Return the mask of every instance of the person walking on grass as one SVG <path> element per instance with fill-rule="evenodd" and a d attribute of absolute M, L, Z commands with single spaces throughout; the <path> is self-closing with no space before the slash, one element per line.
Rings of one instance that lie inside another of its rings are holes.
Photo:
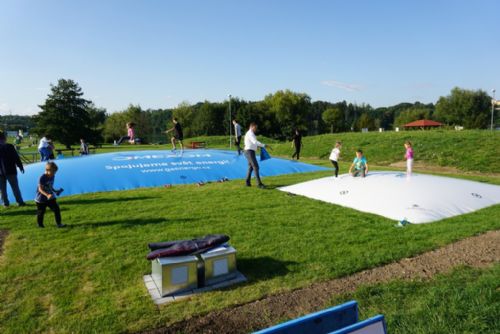
<path fill-rule="evenodd" d="M 116 145 L 120 145 L 124 140 L 128 140 L 130 144 L 135 144 L 135 123 L 131 122 L 127 122 L 129 123 L 126 123 L 127 130 L 127 134 L 126 136 L 122 136 L 116 143 Z"/>
<path fill-rule="evenodd" d="M 53 185 L 54 185 L 55 175 L 59 167 L 53 162 L 48 162 L 45 167 L 45 173 L 40 177 L 36 193 L 35 201 L 37 206 L 37 219 L 38 227 L 43 228 L 45 227 L 43 223 L 47 206 L 54 212 L 55 219 L 57 227 L 61 228 L 67 226 L 62 223 L 59 205 L 56 200 L 56 196 L 59 196 L 63 189 L 56 190 Z"/>
<path fill-rule="evenodd" d="M 251 187 L 251 180 L 252 172 L 254 172 L 257 183 L 259 188 L 265 188 L 265 187 L 260 178 L 259 169 L 259 165 L 256 158 L 256 152 L 258 147 L 264 148 L 268 146 L 258 141 L 256 137 L 257 126 L 256 123 L 252 122 L 249 127 L 249 130 L 246 132 L 244 140 L 244 154 L 248 162 L 248 169 L 246 179 L 246 186 Z"/>
<path fill-rule="evenodd" d="M 349 170 L 349 173 L 354 177 L 360 176 L 364 178 L 368 173 L 368 168 L 367 159 L 365 158 L 361 149 L 356 150 L 356 157 L 355 157 L 351 166 Z"/>
<path fill-rule="evenodd" d="M 241 127 L 237 120 L 235 118 L 232 122 L 234 127 L 235 145 L 237 147 L 238 155 L 242 154 L 241 153 L 241 148 L 240 146 L 242 134 Z"/>
<path fill-rule="evenodd" d="M 183 150 L 183 132 L 181 124 L 178 122 L 177 118 L 173 118 L 172 123 L 173 121 L 174 126 L 166 131 L 166 133 L 172 132 L 173 130 L 174 134 L 171 140 L 172 144 L 174 153 L 176 150 L 176 143 L 179 142 L 181 150 L 182 152 Z"/>
<path fill-rule="evenodd" d="M 332 150 L 329 158 L 331 162 L 334 167 L 334 171 L 336 179 L 338 177 L 339 169 L 338 161 L 340 157 L 340 151 L 342 147 L 342 143 L 339 141 L 337 141 L 334 148 Z"/>
<path fill-rule="evenodd" d="M 296 157 L 298 161 L 300 157 L 300 153 L 302 145 L 302 136 L 298 128 L 296 128 L 294 134 L 292 138 L 292 148 L 295 148 L 295 151 L 292 156 L 292 159 Z"/>
<path fill-rule="evenodd" d="M 6 143 L 6 137 L 4 133 L 0 131 L 0 193 L 4 208 L 10 205 L 7 193 L 7 182 L 9 183 L 15 198 L 19 206 L 24 206 L 25 204 L 23 200 L 21 192 L 19 188 L 17 176 L 17 167 L 24 174 L 24 168 L 19 156 L 14 146 L 11 144 Z"/>
<path fill-rule="evenodd" d="M 81 156 L 88 155 L 89 153 L 89 149 L 88 145 L 82 137 L 80 140 L 80 144 L 81 143 L 79 152 Z"/>
<path fill-rule="evenodd" d="M 404 144 L 404 146 L 406 150 L 404 157 L 406 160 L 407 167 L 407 171 L 406 172 L 407 176 L 411 176 L 412 174 L 414 151 L 413 153 L 412 143 L 410 141 L 406 141 Z"/>

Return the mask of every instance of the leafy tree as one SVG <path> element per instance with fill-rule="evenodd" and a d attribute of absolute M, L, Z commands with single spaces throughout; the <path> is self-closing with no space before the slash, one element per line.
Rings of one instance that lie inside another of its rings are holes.
<path fill-rule="evenodd" d="M 211 103 L 207 101 L 197 107 L 194 113 L 193 119 L 193 123 L 191 125 L 191 129 L 195 135 L 215 135 L 224 134 L 226 127 L 224 123 L 229 122 L 225 116 L 228 111 L 228 107 L 226 104 L 218 103 Z"/>
<path fill-rule="evenodd" d="M 401 127 L 406 124 L 417 120 L 426 119 L 432 119 L 432 110 L 429 109 L 424 107 L 416 106 L 415 107 L 411 107 L 406 110 L 402 111 L 396 118 L 394 122 L 396 126 Z"/>
<path fill-rule="evenodd" d="M 307 114 L 311 107 L 311 101 L 309 95 L 302 93 L 296 93 L 289 90 L 278 91 L 265 97 L 264 101 L 271 115 L 268 121 L 272 121 L 272 116 L 273 114 L 277 122 L 277 123 L 272 129 L 275 135 L 280 138 L 285 138 L 291 135 L 295 127 L 304 128 L 307 126 Z"/>
<path fill-rule="evenodd" d="M 461 125 L 468 129 L 477 128 L 487 128 L 489 123 L 489 117 L 491 109 L 491 99 L 486 92 L 479 90 L 476 91 L 463 89 L 456 87 L 452 89 L 450 96 L 440 97 L 436 105 L 435 118 L 448 124 L 453 125 Z"/>
<path fill-rule="evenodd" d="M 324 111 L 322 115 L 322 119 L 325 123 L 326 125 L 330 127 L 330 132 L 333 133 L 335 129 L 337 131 L 341 131 L 343 127 L 344 115 L 344 114 L 340 108 L 334 107 L 330 107 Z"/>
<path fill-rule="evenodd" d="M 372 130 L 375 129 L 375 122 L 373 118 L 367 113 L 365 112 L 366 113 L 362 113 L 358 120 L 357 119 L 356 128 L 359 130 L 365 128 Z"/>
<path fill-rule="evenodd" d="M 190 137 L 195 135 L 191 128 L 194 116 L 195 108 L 189 104 L 189 102 L 184 101 L 179 104 L 172 112 L 172 117 L 176 117 L 181 125 L 182 125 L 184 137 Z M 172 128 L 173 124 L 171 120 L 168 120 L 167 124 L 167 128 Z"/>
<path fill-rule="evenodd" d="M 101 117 L 92 117 L 90 110 L 92 104 L 91 101 L 84 99 L 82 90 L 76 82 L 70 79 L 59 79 L 57 85 L 51 85 L 51 90 L 44 104 L 39 106 L 42 111 L 34 118 L 36 123 L 35 132 L 40 135 L 47 134 L 51 135 L 54 139 L 59 141 L 68 148 L 73 144 L 78 143 L 80 138 L 94 137 L 96 129 L 100 126 Z"/>
<path fill-rule="evenodd" d="M 106 119 L 107 115 L 106 113 L 106 109 L 97 107 L 92 103 L 87 106 L 87 111 L 89 115 L 90 121 L 89 132 L 84 138 L 87 142 L 95 145 L 102 142 L 104 138 L 103 139 L 104 126 Z"/>

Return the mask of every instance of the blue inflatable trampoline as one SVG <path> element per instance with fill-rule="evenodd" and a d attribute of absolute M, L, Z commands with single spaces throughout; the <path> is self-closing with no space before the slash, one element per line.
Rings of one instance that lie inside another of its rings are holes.
<path fill-rule="evenodd" d="M 55 186 L 64 188 L 64 195 L 70 195 L 97 192 L 133 189 L 137 188 L 216 181 L 223 179 L 242 179 L 246 177 L 247 161 L 243 155 L 239 156 L 233 151 L 213 150 L 189 150 L 182 152 L 173 153 L 169 151 L 132 151 L 101 154 L 55 160 L 60 169 L 57 174 Z M 260 162 L 261 176 L 269 176 L 326 170 L 326 168 L 279 158 L 273 158 Z M 25 167 L 26 173 L 18 176 L 21 190 L 26 201 L 33 198 L 37 185 L 39 177 L 43 174 L 45 163 L 34 163 Z M 13 199 L 12 192 L 8 195 Z"/>

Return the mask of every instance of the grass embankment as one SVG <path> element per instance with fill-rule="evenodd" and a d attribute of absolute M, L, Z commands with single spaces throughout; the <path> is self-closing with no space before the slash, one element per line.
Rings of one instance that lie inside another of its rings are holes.
<path fill-rule="evenodd" d="M 166 325 L 197 314 L 255 300 L 271 294 L 305 286 L 311 283 L 346 275 L 420 253 L 481 232 L 500 228 L 500 206 L 489 207 L 474 213 L 444 220 L 438 223 L 418 225 L 403 229 L 393 228 L 394 222 L 386 218 L 283 193 L 272 189 L 264 190 L 242 187 L 240 180 L 226 183 L 214 183 L 203 187 L 187 186 L 148 189 L 67 197 L 60 200 L 63 220 L 69 227 L 65 229 L 55 229 L 52 214 L 47 214 L 46 228 L 42 231 L 36 227 L 34 206 L 1 210 L 0 229 L 10 230 L 0 260 L 0 288 L 2 299 L 0 306 L 0 333 L 42 332 L 131 332 Z M 231 236 L 231 243 L 238 251 L 238 269 L 248 277 L 248 283 L 225 290 L 205 293 L 192 299 L 157 308 L 152 302 L 142 282 L 142 275 L 150 273 L 150 263 L 145 260 L 147 242 L 189 238 L 209 233 L 225 233 Z M 272 187 L 287 185 L 331 174 L 327 172 L 266 178 L 266 183 Z M 431 318 L 435 311 L 425 308 L 419 316 Z M 478 294 L 482 293 L 481 286 L 471 288 Z"/>
<path fill-rule="evenodd" d="M 449 274 L 441 275 L 430 281 L 396 281 L 386 284 L 361 288 L 353 294 L 347 295 L 337 298 L 330 303 L 334 305 L 349 299 L 356 299 L 360 305 L 360 318 L 365 319 L 380 313 L 384 314 L 388 323 L 388 333 L 401 334 L 413 333 L 426 334 L 457 333 L 497 333 L 500 326 L 500 292 L 498 286 L 498 282 L 500 275 L 500 264 L 490 268 L 484 269 L 458 268 Z"/>
<path fill-rule="evenodd" d="M 347 133 L 329 134 L 304 137 L 301 156 L 315 162 L 327 163 L 330 152 L 337 140 L 343 141 L 342 159 L 345 162 L 350 162 L 354 157 L 356 149 L 361 148 L 365 153 L 370 164 L 380 166 L 389 166 L 394 163 L 403 161 L 404 149 L 403 144 L 407 139 L 414 143 L 415 159 L 416 164 L 423 163 L 433 166 L 450 167 L 462 171 L 468 172 L 473 171 L 487 173 L 500 173 L 500 131 L 474 130 L 459 131 L 449 130 L 429 130 L 427 131 L 378 132 L 362 133 Z M 143 150 L 150 149 L 171 150 L 171 144 L 155 145 L 130 145 L 125 143 L 120 146 L 106 145 L 98 149 L 96 153 L 105 153 L 120 150 Z M 201 141 L 206 142 L 208 148 L 229 149 L 229 136 L 204 136 L 186 139 L 184 143 L 187 148 L 192 141 Z M 271 144 L 272 148 L 271 155 L 290 157 L 293 152 L 290 142 L 281 142 L 267 138 L 259 137 L 262 142 Z M 25 147 L 21 152 L 36 152 L 33 147 L 29 148 Z M 59 144 L 56 148 L 64 148 Z"/>
<path fill-rule="evenodd" d="M 415 161 L 440 166 L 453 167 L 463 171 L 474 171 L 496 173 L 500 173 L 500 131 L 465 131 L 434 130 L 430 131 L 411 131 L 397 132 L 343 133 L 304 137 L 303 157 L 327 159 L 337 139 L 343 142 L 343 161 L 352 161 L 356 149 L 361 148 L 365 153 L 369 163 L 381 166 L 387 166 L 393 163 L 403 160 L 404 150 L 403 143 L 407 140 L 412 141 L 415 153 Z M 280 144 L 273 147 L 274 154 L 283 155 L 291 155 L 290 144 Z"/>

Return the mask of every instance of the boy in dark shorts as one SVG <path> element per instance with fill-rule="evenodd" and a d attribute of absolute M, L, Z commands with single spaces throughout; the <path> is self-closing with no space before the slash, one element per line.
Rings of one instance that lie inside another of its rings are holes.
<path fill-rule="evenodd" d="M 166 131 L 166 133 L 168 133 L 174 130 L 174 134 L 171 140 L 173 148 L 173 151 L 177 150 L 176 149 L 176 142 L 179 142 L 180 144 L 181 151 L 183 151 L 183 133 L 182 128 L 180 124 L 177 120 L 177 118 L 173 118 L 174 127 Z"/>
<path fill-rule="evenodd" d="M 39 228 L 44 228 L 43 221 L 47 206 L 54 212 L 57 227 L 61 228 L 67 226 L 61 223 L 61 217 L 59 205 L 56 201 L 56 195 L 58 196 L 64 190 L 62 189 L 57 190 L 53 188 L 55 176 L 58 169 L 57 165 L 53 162 L 48 162 L 45 167 L 45 173 L 40 177 L 35 200 L 37 207 L 37 220 Z"/>

